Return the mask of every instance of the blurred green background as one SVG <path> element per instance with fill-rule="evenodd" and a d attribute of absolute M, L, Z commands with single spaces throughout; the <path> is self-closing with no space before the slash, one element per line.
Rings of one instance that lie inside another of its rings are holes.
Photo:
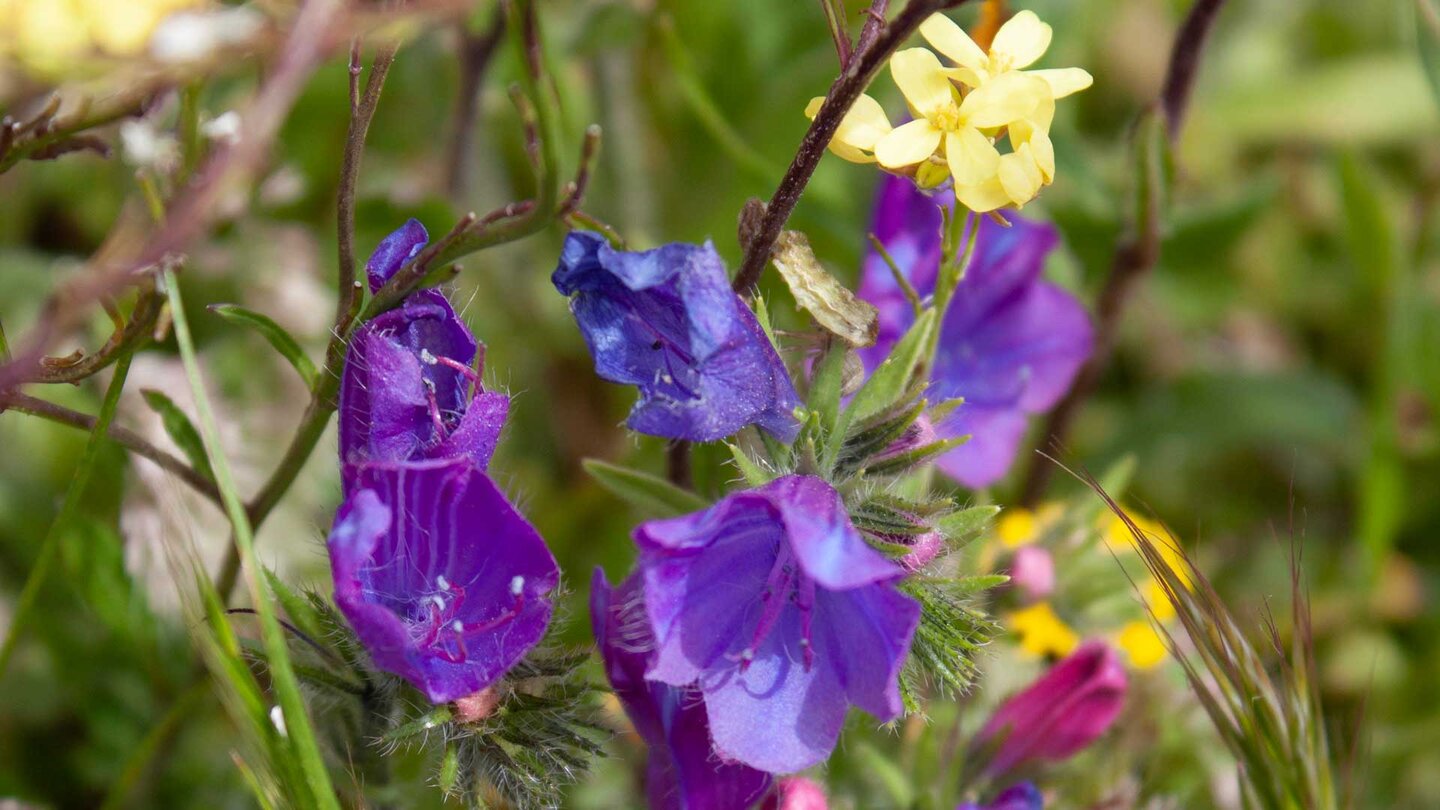
<path fill-rule="evenodd" d="M 1231 0 L 1219 15 L 1178 148 L 1161 260 L 1127 310 L 1113 365 L 1074 429 L 1065 457 L 1096 471 L 1129 454 L 1138 464 L 1132 496 L 1175 530 L 1244 617 L 1287 593 L 1287 536 L 1302 536 L 1326 700 L 1363 773 L 1361 807 L 1440 807 L 1440 615 L 1433 604 L 1440 581 L 1440 213 L 1440 115 L 1413 2 Z M 835 76 L 835 56 L 818 4 L 799 0 L 551 0 L 540 5 L 552 69 L 560 85 L 566 167 L 573 167 L 584 125 L 599 122 L 606 134 L 585 209 L 616 227 L 634 247 L 711 238 L 730 263 L 739 262 L 735 217 L 748 197 L 768 198 L 807 125 L 802 110 Z M 0 683 L 0 793 L 67 807 L 95 807 L 187 684 L 192 658 L 169 591 L 166 545 L 193 542 L 204 560 L 217 561 L 227 540 L 219 514 L 174 482 L 111 447 L 90 494 L 82 529 L 72 533 L 15 662 Z M 517 395 L 494 470 L 557 552 L 570 590 L 567 638 L 586 641 L 585 585 L 595 564 L 619 577 L 630 565 L 632 513 L 585 476 L 578 462 L 591 455 L 661 470 L 661 446 L 619 430 L 632 393 L 597 380 L 562 298 L 548 284 L 561 230 L 467 259 L 452 296 L 488 350 L 487 378 Z M 192 255 L 182 280 L 206 368 L 247 493 L 269 473 L 304 406 L 305 390 L 261 341 L 204 311 L 206 303 L 240 302 L 272 315 L 319 356 L 333 312 L 334 196 L 346 123 L 345 65 L 336 57 L 306 87 L 257 188 L 230 201 L 221 227 Z M 1158 92 L 1173 32 L 1189 3 L 1166 0 L 1023 1 L 1056 29 L 1044 67 L 1085 66 L 1096 85 L 1063 105 L 1055 129 L 1059 179 L 1025 214 L 1055 221 L 1065 238 L 1049 272 L 1092 302 L 1133 204 L 1131 126 Z M 518 119 L 504 91 L 518 73 L 514 52 L 502 46 L 483 84 L 473 147 L 458 178 L 448 170 L 457 94 L 459 25 L 418 25 L 396 63 L 373 127 L 359 190 L 359 248 L 363 253 L 410 215 L 442 234 L 463 211 L 487 211 L 531 192 Z M 137 200 L 133 164 L 78 154 L 55 162 L 23 164 L 0 177 L 0 318 L 12 340 L 32 324 L 45 292 L 95 250 L 124 206 Z M 16 414 L 0 415 L 0 621 L 23 582 L 85 440 L 83 433 Z M 201 702 L 167 752 L 163 772 L 143 775 L 140 807 L 248 806 L 227 753 L 221 709 Z M 826 156 L 793 219 L 834 273 L 852 281 L 862 253 L 876 171 Z M 260 537 L 261 555 L 299 582 L 325 583 L 323 536 L 339 496 L 329 437 Z M 172 342 L 137 357 L 120 421 L 163 442 L 137 391 L 157 387 L 188 404 Z M 202 108 L 215 116 L 244 102 L 258 75 L 245 65 L 204 85 Z M 104 389 L 95 379 L 79 387 L 29 391 L 92 414 Z M 576 801 L 608 807 L 625 772 L 612 766 Z M 697 457 L 699 485 L 716 492 L 732 475 L 708 449 Z M 802 323 L 772 278 L 765 279 L 779 322 Z M 883 74 L 872 91 L 897 116 L 903 105 Z M 466 26 L 483 31 L 491 4 L 479 2 Z M 85 346 L 103 343 L 108 324 L 99 312 Z M 1180 806 L 1205 807 L 1215 800 L 1201 788 Z M 1015 475 L 990 495 L 1012 502 Z M 1079 488 L 1057 476 L 1056 495 Z"/>

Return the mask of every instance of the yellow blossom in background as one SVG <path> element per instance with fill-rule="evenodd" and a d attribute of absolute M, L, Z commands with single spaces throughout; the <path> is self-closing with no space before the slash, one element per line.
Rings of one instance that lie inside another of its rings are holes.
<path fill-rule="evenodd" d="M 1005 621 L 1010 630 L 1018 636 L 1020 646 L 1024 651 L 1037 656 L 1052 655 L 1062 657 L 1073 651 L 1079 644 L 1080 639 L 1077 633 L 1056 614 L 1048 602 L 1039 602 L 1034 605 L 1006 615 Z"/>
<path fill-rule="evenodd" d="M 1186 559 L 1179 549 L 1178 542 L 1162 524 L 1145 517 L 1135 515 L 1127 509 L 1126 514 L 1138 529 L 1153 542 L 1157 550 L 1166 563 L 1189 588 L 1193 581 Z M 1137 551 L 1134 538 L 1124 520 L 1112 514 L 1102 515 L 1102 540 L 1111 551 L 1117 554 Z M 1163 590 L 1159 592 L 1163 597 Z"/>
<path fill-rule="evenodd" d="M 1164 641 L 1150 622 L 1140 620 L 1127 623 L 1122 627 L 1115 639 L 1115 643 L 1127 656 L 1132 666 L 1138 669 L 1151 669 L 1164 661 L 1168 654 Z"/>
<path fill-rule="evenodd" d="M 996 536 L 1005 548 L 1014 548 L 1035 542 L 1063 513 L 1063 505 L 1056 503 L 1042 505 L 1039 510 L 1033 510 L 1022 507 L 1007 508 L 1002 513 L 996 525 Z"/>
<path fill-rule="evenodd" d="M 29 70 L 50 75 L 76 72 L 95 57 L 129 57 L 142 53 L 153 31 L 165 17 L 179 10 L 205 5 L 204 0 L 0 0 L 0 57 L 16 60 Z"/>

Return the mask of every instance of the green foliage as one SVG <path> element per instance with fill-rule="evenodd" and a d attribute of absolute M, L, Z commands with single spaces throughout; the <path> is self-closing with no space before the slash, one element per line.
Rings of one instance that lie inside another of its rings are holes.
<path fill-rule="evenodd" d="M 317 369 L 296 340 L 282 327 L 269 317 L 236 304 L 216 304 L 209 307 L 211 311 L 230 322 L 250 328 L 259 334 L 279 353 L 290 363 L 307 387 L 313 387 L 318 373 Z"/>
<path fill-rule="evenodd" d="M 209 479 L 214 480 L 214 474 L 210 467 L 200 435 L 190 420 L 169 397 L 162 392 L 154 389 L 142 390 L 142 395 L 147 405 L 161 417 L 165 431 L 185 455 L 193 468 Z"/>
<path fill-rule="evenodd" d="M 582 462 L 587 473 L 610 492 L 633 506 L 645 514 L 658 517 L 667 517 L 696 511 L 708 505 L 699 495 L 679 488 L 663 479 L 638 470 L 623 467 L 596 459 L 587 459 Z"/>

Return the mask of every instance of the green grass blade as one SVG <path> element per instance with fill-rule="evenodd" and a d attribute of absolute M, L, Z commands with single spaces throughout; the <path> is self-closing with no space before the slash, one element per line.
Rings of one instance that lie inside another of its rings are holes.
<path fill-rule="evenodd" d="M 40 590 L 57 556 L 60 547 L 59 539 L 75 518 L 84 492 L 91 478 L 107 433 L 117 411 L 121 392 L 125 384 L 133 355 L 133 349 L 124 351 L 118 359 L 93 430 L 83 450 L 78 466 L 68 487 L 56 518 L 45 535 L 35 563 L 15 604 L 8 632 L 0 649 L 0 676 L 5 672 L 14 653 L 21 630 L 34 609 Z"/>
<path fill-rule="evenodd" d="M 230 520 L 260 624 L 274 690 L 284 716 L 289 749 L 297 758 L 315 807 L 340 809 L 312 726 L 306 713 L 298 681 L 290 662 L 288 648 L 260 568 L 255 558 L 251 525 L 236 488 L 231 469 L 220 443 L 219 430 L 204 387 L 179 288 L 172 273 L 166 270 L 163 279 L 174 320 L 174 332 L 191 389 L 200 425 L 200 429 L 226 512 Z"/>

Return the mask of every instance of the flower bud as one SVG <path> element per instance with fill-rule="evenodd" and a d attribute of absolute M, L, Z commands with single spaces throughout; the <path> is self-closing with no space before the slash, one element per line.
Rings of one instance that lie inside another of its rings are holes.
<path fill-rule="evenodd" d="M 895 457 L 910 451 L 936 442 L 939 438 L 929 417 L 922 413 L 906 429 L 903 434 L 878 455 L 876 459 L 881 460 Z"/>
<path fill-rule="evenodd" d="M 974 740 L 972 747 L 992 752 L 985 771 L 992 775 L 1002 774 L 1031 761 L 1059 761 L 1074 755 L 1106 732 L 1120 713 L 1127 688 L 1126 673 L 1115 651 L 1103 642 L 1086 643 L 1025 689 L 1002 704 Z"/>
<path fill-rule="evenodd" d="M 827 798 L 821 786 L 808 778 L 797 776 L 784 779 L 779 782 L 776 793 L 769 797 L 763 805 L 763 810 L 827 810 L 828 806 Z"/>

